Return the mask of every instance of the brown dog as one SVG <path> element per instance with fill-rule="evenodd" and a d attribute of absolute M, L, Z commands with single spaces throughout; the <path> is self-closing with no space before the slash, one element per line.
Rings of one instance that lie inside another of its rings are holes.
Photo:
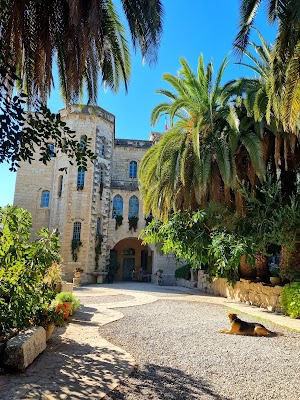
<path fill-rule="evenodd" d="M 230 328 L 229 330 L 224 329 L 217 331 L 221 333 L 240 335 L 244 335 L 265 336 L 269 336 L 278 335 L 274 332 L 272 332 L 265 328 L 262 324 L 256 323 L 250 323 L 243 321 L 237 317 L 237 314 L 230 313 L 229 312 L 228 317 L 231 323 Z"/>

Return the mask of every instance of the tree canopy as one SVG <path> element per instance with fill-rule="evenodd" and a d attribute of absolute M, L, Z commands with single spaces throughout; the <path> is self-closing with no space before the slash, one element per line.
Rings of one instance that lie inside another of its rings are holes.
<path fill-rule="evenodd" d="M 67 106 L 78 101 L 86 87 L 89 104 L 96 104 L 99 78 L 103 84 L 116 92 L 123 81 L 127 90 L 130 74 L 130 60 L 129 41 L 126 37 L 126 31 L 116 10 L 115 2 L 111 0 L 100 1 L 96 0 L 2 0 L 0 10 L 0 162 L 7 161 L 13 171 L 17 168 L 20 160 L 31 162 L 34 151 L 38 150 L 40 161 L 47 163 L 50 159 L 51 153 L 47 145 L 51 143 L 66 152 L 70 160 L 75 160 L 81 167 L 86 168 L 88 158 L 93 160 L 93 155 L 89 148 L 89 143 L 82 149 L 75 139 L 74 132 L 70 131 L 60 119 L 59 115 L 52 114 L 46 105 L 53 83 L 53 66 L 56 61 L 58 69 L 62 96 Z M 120 0 L 129 29 L 130 38 L 134 49 L 139 48 L 145 61 L 151 64 L 155 62 L 162 32 L 163 7 L 160 0 Z M 25 113 L 29 109 L 31 114 Z"/>

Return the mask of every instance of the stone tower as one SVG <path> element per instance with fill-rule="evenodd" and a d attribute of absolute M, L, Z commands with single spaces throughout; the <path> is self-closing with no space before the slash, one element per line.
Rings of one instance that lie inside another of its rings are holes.
<path fill-rule="evenodd" d="M 66 280 L 72 280 L 74 268 L 80 268 L 84 270 L 82 282 L 102 282 L 107 272 L 110 257 L 114 256 L 117 260 L 119 267 L 116 279 L 123 280 L 146 278 L 150 279 L 152 273 L 159 269 L 164 269 L 165 283 L 174 284 L 174 257 L 158 255 L 154 246 L 144 246 L 138 238 L 141 229 L 145 228 L 145 219 L 139 194 L 137 175 L 137 170 L 142 157 L 158 138 L 159 135 L 151 133 L 150 140 L 115 139 L 115 116 L 99 107 L 91 106 L 74 106 L 60 112 L 62 120 L 75 132 L 77 141 L 83 141 L 85 137 L 91 139 L 91 149 L 96 155 L 96 160 L 88 165 L 87 171 L 80 171 L 76 165 L 70 165 L 65 154 L 55 149 L 56 154 L 46 166 L 36 160 L 31 164 L 21 163 L 17 175 L 14 204 L 28 210 L 32 215 L 34 233 L 42 227 L 59 230 L 61 239 L 61 250 Z M 62 167 L 67 167 L 67 173 L 59 171 Z"/>

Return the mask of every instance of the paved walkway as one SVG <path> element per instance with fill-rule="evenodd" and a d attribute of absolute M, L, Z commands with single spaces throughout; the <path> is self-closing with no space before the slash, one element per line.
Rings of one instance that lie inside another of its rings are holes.
<path fill-rule="evenodd" d="M 196 290 L 177 287 L 159 287 L 151 284 L 141 283 L 121 283 L 110 285 L 93 285 L 74 289 L 75 293 L 80 299 L 83 306 L 75 315 L 65 328 L 58 329 L 49 341 L 46 351 L 37 358 L 32 365 L 28 367 L 25 373 L 17 373 L 0 376 L 0 398 L 4 400 L 15 399 L 75 399 L 98 399 L 103 397 L 117 386 L 119 382 L 129 375 L 134 367 L 135 361 L 129 353 L 101 338 L 98 331 L 100 326 L 124 317 L 121 311 L 121 307 L 129 307 L 152 303 L 160 299 L 185 300 L 223 305 L 235 310 L 268 320 L 274 323 L 300 332 L 300 320 L 296 320 L 280 315 L 273 314 L 255 307 L 229 301 L 223 298 L 206 295 Z"/>

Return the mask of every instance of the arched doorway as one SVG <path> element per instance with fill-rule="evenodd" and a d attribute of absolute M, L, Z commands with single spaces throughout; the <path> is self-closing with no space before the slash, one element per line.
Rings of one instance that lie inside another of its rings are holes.
<path fill-rule="evenodd" d="M 116 276 L 116 280 L 128 281 L 135 280 L 140 280 L 144 277 L 149 276 L 152 272 L 152 253 L 150 248 L 146 245 L 142 245 L 142 241 L 136 238 L 126 238 L 117 243 L 112 250 L 117 258 L 119 269 Z"/>

